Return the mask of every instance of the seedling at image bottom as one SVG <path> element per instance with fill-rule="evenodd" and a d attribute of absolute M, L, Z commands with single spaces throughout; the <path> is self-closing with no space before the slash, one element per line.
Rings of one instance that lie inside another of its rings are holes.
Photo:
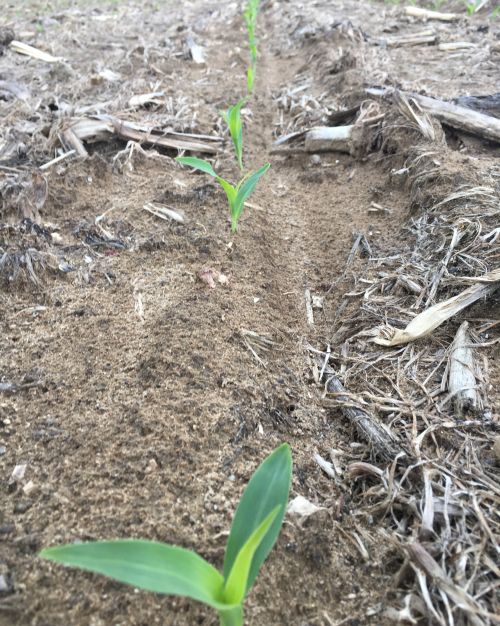
<path fill-rule="evenodd" d="M 246 201 L 253 192 L 259 180 L 269 168 L 270 164 L 268 163 L 256 171 L 247 174 L 234 186 L 230 183 L 216 174 L 209 162 L 195 157 L 177 157 L 176 161 L 208 174 L 215 178 L 220 185 L 224 190 L 226 194 L 230 210 L 232 231 L 235 232 Z"/>
<path fill-rule="evenodd" d="M 135 587 L 159 593 L 188 597 L 206 604 L 218 611 L 221 626 L 243 626 L 243 601 L 254 583 L 260 569 L 276 541 L 280 532 L 288 500 L 292 469 L 292 460 L 289 445 L 283 444 L 272 452 L 255 471 L 242 495 L 233 520 L 226 548 L 222 574 L 195 552 L 179 547 L 152 541 L 131 539 L 70 544 L 43 549 L 39 556 L 67 565 L 102 574 Z"/>

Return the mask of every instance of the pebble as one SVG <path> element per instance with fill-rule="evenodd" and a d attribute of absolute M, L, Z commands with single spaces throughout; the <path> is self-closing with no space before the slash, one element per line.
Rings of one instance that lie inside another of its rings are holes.
<path fill-rule="evenodd" d="M 321 164 L 321 157 L 317 154 L 312 154 L 310 158 L 310 161 L 311 165 L 316 166 Z"/>
<path fill-rule="evenodd" d="M 33 504 L 33 502 L 29 500 L 24 500 L 17 502 L 14 507 L 14 513 L 18 514 L 22 514 L 29 510 Z"/>
<path fill-rule="evenodd" d="M 9 586 L 7 582 L 6 577 L 2 574 L 0 574 L 0 593 L 4 593 L 9 591 Z"/>
<path fill-rule="evenodd" d="M 158 465 L 155 459 L 153 458 L 151 459 L 150 459 L 146 467 L 145 472 L 146 474 L 150 474 L 154 472 L 158 469 Z"/>
<path fill-rule="evenodd" d="M 0 446 L 0 456 L 2 456 L 7 453 L 6 452 L 7 450 L 5 446 Z"/>
<path fill-rule="evenodd" d="M 18 464 L 20 465 L 16 465 L 11 475 L 11 480 L 17 482 L 21 482 L 23 479 L 27 468 L 27 464 Z"/>
<path fill-rule="evenodd" d="M 24 486 L 22 490 L 25 495 L 28 496 L 38 490 L 38 488 L 33 481 L 29 480 Z"/>

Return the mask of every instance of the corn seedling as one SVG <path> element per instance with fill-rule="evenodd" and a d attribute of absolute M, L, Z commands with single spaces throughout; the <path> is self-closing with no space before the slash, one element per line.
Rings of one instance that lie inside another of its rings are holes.
<path fill-rule="evenodd" d="M 41 557 L 63 564 L 102 574 L 135 587 L 159 593 L 188 597 L 206 604 L 218 611 L 221 626 L 243 626 L 243 601 L 254 583 L 260 569 L 276 541 L 281 529 L 289 494 L 292 466 L 290 447 L 284 443 L 268 456 L 252 476 L 241 498 L 233 520 L 226 548 L 222 574 L 196 553 L 183 548 L 152 541 L 130 539 L 126 540 L 103 541 L 63 545 L 42 550 Z"/>
<path fill-rule="evenodd" d="M 252 93 L 253 89 L 257 57 L 257 45 L 255 37 L 255 28 L 259 5 L 259 0 L 249 0 L 246 8 L 244 14 L 243 13 L 248 35 L 248 42 L 250 54 L 250 64 L 247 70 L 247 87 L 248 93 Z"/>
<path fill-rule="evenodd" d="M 228 127 L 233 143 L 238 163 L 241 170 L 243 169 L 242 157 L 243 143 L 242 132 L 241 109 L 245 102 L 244 100 L 240 100 L 237 104 L 229 108 L 223 115 L 225 121 Z"/>
<path fill-rule="evenodd" d="M 464 2 L 465 7 L 467 12 L 467 15 L 470 16 L 474 15 L 474 14 L 476 10 L 476 3 L 474 2 Z"/>
<path fill-rule="evenodd" d="M 255 69 L 253 65 L 250 65 L 247 70 L 247 90 L 249 94 L 251 94 L 253 90 L 254 81 L 255 75 Z"/>
<path fill-rule="evenodd" d="M 224 190 L 226 194 L 230 210 L 232 232 L 237 231 L 237 225 L 246 201 L 253 192 L 259 180 L 269 168 L 271 164 L 267 163 L 255 172 L 250 172 L 246 175 L 234 186 L 230 183 L 216 174 L 209 162 L 195 157 L 177 157 L 176 161 L 208 174 L 215 178 L 220 185 Z"/>

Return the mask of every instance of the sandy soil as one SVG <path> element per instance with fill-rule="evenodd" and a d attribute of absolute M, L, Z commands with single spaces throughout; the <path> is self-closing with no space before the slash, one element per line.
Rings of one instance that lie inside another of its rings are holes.
<path fill-rule="evenodd" d="M 412 152 L 412 136 L 393 139 L 396 150 L 367 150 L 365 154 L 270 154 L 274 138 L 286 132 L 327 121 L 332 112 L 356 101 L 365 85 L 391 85 L 444 98 L 492 92 L 498 84 L 499 54 L 484 48 L 499 41 L 498 23 L 484 12 L 467 21 L 435 24 L 441 38 L 466 39 L 477 46 L 456 56 L 437 52 L 433 46 L 389 48 L 377 40 L 422 31 L 427 25 L 405 18 L 399 7 L 355 2 L 305 4 L 293 1 L 265 3 L 259 18 L 260 54 L 255 91 L 245 111 L 245 163 L 254 169 L 270 159 L 271 165 L 233 236 L 223 195 L 207 177 L 181 169 L 173 160 L 176 151 L 124 151 L 127 142 L 112 139 L 88 145 L 89 159 L 64 161 L 44 173 L 48 197 L 37 210 L 32 171 L 55 155 L 49 151 L 65 118 L 105 111 L 138 121 L 147 119 L 180 132 L 222 134 L 219 111 L 236 101 L 244 88 L 245 35 L 236 3 L 60 3 L 20 8 L 9 2 L 0 23 L 13 28 L 18 38 L 65 58 L 68 64 L 49 65 L 5 50 L 0 79 L 25 83 L 32 93 L 27 101 L 0 100 L 9 124 L 9 139 L 26 147 L 4 164 L 0 239 L 3 249 L 35 249 L 53 256 L 33 269 L 40 284 L 34 284 L 24 266 L 14 281 L 6 277 L 0 294 L 2 339 L 1 382 L 15 384 L 0 395 L 0 572 L 7 588 L 0 590 L 0 624 L 15 626 L 72 626 L 217 624 L 213 612 L 191 602 L 136 591 L 105 579 L 42 562 L 36 555 L 42 547 L 62 542 L 120 537 L 145 537 L 191 547 L 220 567 L 225 537 L 240 493 L 256 465 L 280 442 L 290 442 L 294 459 L 292 497 L 301 494 L 325 509 L 307 520 L 289 519 L 246 605 L 247 624 L 303 626 L 341 624 L 348 626 L 391 623 L 384 610 L 418 587 L 412 577 L 395 580 L 404 558 L 382 531 L 392 520 L 359 513 L 374 478 L 332 480 L 313 460 L 336 449 L 342 468 L 356 461 L 372 461 L 386 471 L 339 410 L 325 403 L 323 386 L 314 380 L 314 354 L 306 347 L 333 348 L 343 318 L 354 316 L 359 302 L 343 298 L 365 273 L 368 260 L 359 254 L 348 267 L 346 261 L 359 232 L 369 240 L 372 258 L 402 254 L 415 244 L 410 225 L 415 194 L 391 176 Z M 457 185 L 472 171 L 494 177 L 499 147 L 449 131 L 447 138 Z M 498 374 L 494 344 L 480 354 L 488 362 L 489 420 L 494 423 L 496 395 L 491 386 Z M 185 224 L 158 219 L 142 209 L 150 201 L 184 212 Z M 470 310 L 478 328 L 499 316 L 495 298 Z M 160 104 L 133 110 L 126 105 L 131 94 L 164 91 Z M 185 51 L 189 33 L 204 47 L 207 64 L 196 65 Z M 229 144 L 216 158 L 217 167 L 229 177 L 237 177 Z M 304 290 L 324 298 L 322 308 L 314 310 L 314 326 L 307 322 Z M 212 288 L 202 278 L 208 269 L 228 278 Z M 27 464 L 25 477 L 18 483 L 9 480 L 15 465 Z M 350 391 L 362 393 L 361 377 L 352 375 Z M 19 171 L 19 188 L 6 187 L 6 179 Z M 498 252 L 488 252 L 486 270 L 498 263 Z M 272 341 L 267 351 L 247 331 Z M 30 211 L 34 220 L 19 225 L 20 213 Z M 366 546 L 366 558 L 353 536 Z M 489 451 L 494 429 L 486 435 Z M 461 319 L 448 328 L 452 336 Z"/>

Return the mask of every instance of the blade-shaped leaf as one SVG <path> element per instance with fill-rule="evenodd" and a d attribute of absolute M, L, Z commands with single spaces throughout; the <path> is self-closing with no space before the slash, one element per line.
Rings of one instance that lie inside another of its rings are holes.
<path fill-rule="evenodd" d="M 254 555 L 280 510 L 281 506 L 276 506 L 273 510 L 253 532 L 238 553 L 226 581 L 223 596 L 226 601 L 231 604 L 238 604 L 243 602 L 246 594 L 248 578 L 252 562 Z"/>
<path fill-rule="evenodd" d="M 215 568 L 194 552 L 178 547 L 151 541 L 130 539 L 126 540 L 103 541 L 75 544 L 68 544 L 45 549 L 40 553 L 41 557 L 67 565 L 102 574 L 114 579 L 140 588 L 159 593 L 186 596 L 204 603 L 216 609 L 227 608 L 226 604 L 222 602 L 223 578 Z"/>
<path fill-rule="evenodd" d="M 231 211 L 232 213 L 235 200 L 236 200 L 237 192 L 236 188 L 227 181 L 221 177 L 217 177 L 217 180 L 221 186 L 224 190 L 226 194 Z"/>
<path fill-rule="evenodd" d="M 224 112 L 224 118 L 228 126 L 235 150 L 237 159 L 240 169 L 243 169 L 242 158 L 243 141 L 242 136 L 241 108 L 245 104 L 245 100 L 242 99 L 235 105 L 229 108 L 225 114 Z"/>
<path fill-rule="evenodd" d="M 254 68 L 257 60 L 257 46 L 254 40 L 253 42 L 249 42 L 250 55 L 252 63 L 252 65 Z"/>
<path fill-rule="evenodd" d="M 244 207 L 244 203 L 254 190 L 259 180 L 269 168 L 270 164 L 268 163 L 256 171 L 246 177 L 239 183 L 232 213 L 232 218 L 233 230 L 236 230 L 236 226 Z"/>
<path fill-rule="evenodd" d="M 237 202 L 243 204 L 247 199 L 253 192 L 257 184 L 260 179 L 267 171 L 270 167 L 270 163 L 267 163 L 258 170 L 247 177 L 240 185 L 238 189 L 237 196 Z"/>
<path fill-rule="evenodd" d="M 201 171 L 210 175 L 217 178 L 217 175 L 210 163 L 202 159 L 194 157 L 177 157 L 175 160 L 180 163 L 191 167 L 194 169 Z"/>
<path fill-rule="evenodd" d="M 239 552 L 252 534 L 266 518 L 277 506 L 281 508 L 255 553 L 252 562 L 246 588 L 247 592 L 251 588 L 262 564 L 271 550 L 279 534 L 286 508 L 290 487 L 292 467 L 292 461 L 290 449 L 287 444 L 283 444 L 267 457 L 252 476 L 242 496 L 234 518 L 226 548 L 224 563 L 224 579 L 227 580 Z"/>
<path fill-rule="evenodd" d="M 254 80 L 255 71 L 253 65 L 248 67 L 247 72 L 247 90 L 249 94 L 251 94 L 253 90 Z"/>

